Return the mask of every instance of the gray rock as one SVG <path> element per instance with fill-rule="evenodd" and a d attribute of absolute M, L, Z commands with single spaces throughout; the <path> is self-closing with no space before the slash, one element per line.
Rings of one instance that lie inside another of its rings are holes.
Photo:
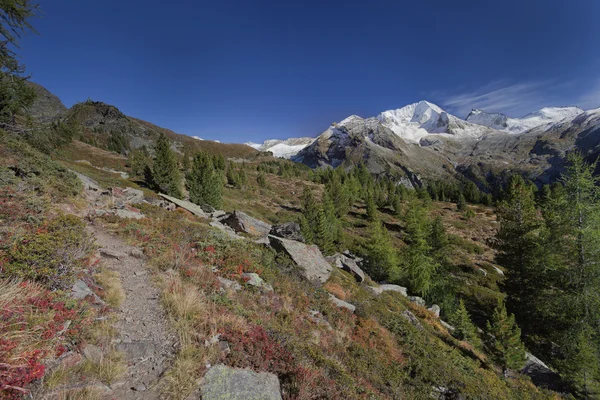
<path fill-rule="evenodd" d="M 263 289 L 267 291 L 273 291 L 273 289 L 271 285 L 266 283 L 258 274 L 254 273 L 243 273 L 242 278 L 248 286 L 249 285 L 254 286 Z"/>
<path fill-rule="evenodd" d="M 269 224 L 254 218 L 240 211 L 235 211 L 226 218 L 221 219 L 220 222 L 231 227 L 234 231 L 246 233 L 255 236 L 265 236 L 271 231 L 271 225 Z"/>
<path fill-rule="evenodd" d="M 254 241 L 257 244 L 262 244 L 268 246 L 270 245 L 270 241 L 268 237 L 269 236 L 265 236 L 265 237 L 260 238 Z"/>
<path fill-rule="evenodd" d="M 224 225 L 218 221 L 214 221 L 209 223 L 209 225 L 213 227 L 218 229 L 229 236 L 230 237 L 234 239 L 243 239 L 243 237 L 236 234 L 235 231 L 228 226 Z"/>
<path fill-rule="evenodd" d="M 144 194 L 142 190 L 131 188 L 129 187 L 122 190 L 125 196 L 125 202 L 129 204 L 135 204 L 142 203 L 144 200 Z"/>
<path fill-rule="evenodd" d="M 77 280 L 72 287 L 71 292 L 71 297 L 78 300 L 86 298 L 87 296 L 91 296 L 96 297 L 95 293 L 90 289 L 86 283 L 81 280 Z"/>
<path fill-rule="evenodd" d="M 278 225 L 274 225 L 271 229 L 270 234 L 276 236 L 291 240 L 299 241 L 300 242 L 304 242 L 304 239 L 302 235 L 300 225 L 294 222 L 289 222 L 282 224 Z"/>
<path fill-rule="evenodd" d="M 217 277 L 218 280 L 222 288 L 226 289 L 230 289 L 234 291 L 238 291 L 242 289 L 241 285 L 238 283 L 234 281 L 225 278 L 219 277 Z"/>
<path fill-rule="evenodd" d="M 442 326 L 443 326 L 451 332 L 455 330 L 455 327 L 440 319 L 440 322 Z"/>
<path fill-rule="evenodd" d="M 239 369 L 231 368 L 221 364 L 214 366 L 205 374 L 203 383 L 201 386 L 202 400 L 282 400 L 279 381 L 276 375 L 265 372 L 258 373 L 248 369 Z"/>
<path fill-rule="evenodd" d="M 100 255 L 107 258 L 111 258 L 119 260 L 127 257 L 128 255 L 127 253 L 112 249 L 108 248 L 100 248 L 99 251 Z"/>
<path fill-rule="evenodd" d="M 499 268 L 496 266 L 492 265 L 493 268 L 498 275 L 504 276 L 504 272 Z"/>
<path fill-rule="evenodd" d="M 138 211 L 136 211 L 125 209 L 118 209 L 113 213 L 117 216 L 121 218 L 132 219 L 141 219 L 145 217 L 146 216 Z"/>
<path fill-rule="evenodd" d="M 422 307 L 425 307 L 426 305 L 426 304 L 425 300 L 420 297 L 416 296 L 408 296 L 409 301 L 410 301 Z"/>
<path fill-rule="evenodd" d="M 204 218 L 210 217 L 203 211 L 201 207 L 195 204 L 185 200 L 181 200 L 161 193 L 159 196 L 165 199 L 179 207 L 191 212 L 195 215 Z"/>
<path fill-rule="evenodd" d="M 325 259 L 333 265 L 350 273 L 353 275 L 357 282 L 363 282 L 366 275 L 358 265 L 355 260 L 343 254 L 335 254 L 334 256 L 328 257 Z"/>
<path fill-rule="evenodd" d="M 561 376 L 552 370 L 542 361 L 530 353 L 526 352 L 526 361 L 521 373 L 530 377 L 533 383 L 544 388 L 561 392 L 566 388 Z"/>
<path fill-rule="evenodd" d="M 323 283 L 327 281 L 330 276 L 332 271 L 332 267 L 325 259 L 317 246 L 313 245 L 307 245 L 300 242 L 290 240 L 269 235 L 270 243 L 273 248 L 288 255 L 296 265 L 298 265 L 304 277 L 313 282 L 318 283 Z"/>
<path fill-rule="evenodd" d="M 388 284 L 383 284 L 376 287 L 372 286 L 368 286 L 366 287 L 376 295 L 379 295 L 386 291 L 392 291 L 397 292 L 406 297 L 408 296 L 407 293 L 407 288 L 398 285 Z"/>
<path fill-rule="evenodd" d="M 356 307 L 350 303 L 344 301 L 338 298 L 331 294 L 329 294 L 330 300 L 337 306 L 341 308 L 345 308 L 349 310 L 350 310 L 353 314 L 356 308 Z"/>
<path fill-rule="evenodd" d="M 408 310 L 404 310 L 401 314 L 406 320 L 418 329 L 422 331 L 423 327 L 421 323 L 417 317 L 411 312 Z"/>
<path fill-rule="evenodd" d="M 441 310 L 441 309 L 436 303 L 429 308 L 427 309 L 431 312 L 437 317 L 439 318 Z"/>
<path fill-rule="evenodd" d="M 102 190 L 101 189 L 97 182 L 83 174 L 73 171 L 72 171 L 79 179 L 82 183 L 84 187 L 85 190 L 89 190 L 97 192 Z"/>
<path fill-rule="evenodd" d="M 226 212 L 222 210 L 217 210 L 211 213 L 211 217 L 214 219 L 217 219 L 222 217 L 226 215 Z"/>

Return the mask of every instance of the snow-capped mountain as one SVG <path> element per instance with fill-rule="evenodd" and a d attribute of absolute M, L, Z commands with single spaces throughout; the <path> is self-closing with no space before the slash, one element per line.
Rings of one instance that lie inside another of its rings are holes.
<path fill-rule="evenodd" d="M 467 115 L 466 121 L 498 130 L 514 134 L 519 134 L 534 128 L 548 129 L 555 124 L 571 120 L 585 111 L 576 107 L 548 107 L 528 114 L 521 118 L 512 118 L 500 113 L 488 113 L 482 110 L 474 109 Z"/>
<path fill-rule="evenodd" d="M 427 101 L 421 101 L 398 109 L 385 111 L 378 115 L 377 119 L 403 139 L 410 142 L 419 142 L 422 138 L 432 134 L 445 134 L 452 135 L 456 138 L 476 138 L 491 132 L 487 127 L 468 122 L 448 113 L 436 105 Z"/>
<path fill-rule="evenodd" d="M 271 139 L 261 143 L 248 142 L 245 144 L 260 151 L 271 151 L 275 157 L 280 157 L 288 159 L 295 155 L 307 146 L 311 144 L 315 141 L 315 138 L 302 137 L 304 138 L 292 138 L 285 140 Z"/>

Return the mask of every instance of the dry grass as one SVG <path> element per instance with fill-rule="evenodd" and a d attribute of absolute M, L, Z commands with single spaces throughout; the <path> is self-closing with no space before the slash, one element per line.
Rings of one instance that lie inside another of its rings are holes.
<path fill-rule="evenodd" d="M 84 351 L 85 359 L 78 368 L 78 372 L 84 376 L 94 378 L 106 384 L 110 384 L 123 375 L 126 371 L 126 365 L 123 354 L 113 350 L 105 354 L 105 353 L 98 348 L 94 350 Z"/>
<path fill-rule="evenodd" d="M 104 268 L 102 268 L 99 272 L 94 275 L 94 277 L 99 284 L 103 287 L 104 291 L 102 294 L 103 299 L 110 305 L 115 308 L 117 308 L 122 304 L 126 297 L 122 285 L 120 276 L 117 272 Z"/>
<path fill-rule="evenodd" d="M 100 400 L 102 397 L 100 392 L 98 389 L 90 388 L 84 388 L 80 389 L 74 389 L 62 392 L 57 395 L 57 400 Z"/>
<path fill-rule="evenodd" d="M 70 369 L 61 366 L 50 373 L 43 378 L 43 384 L 44 388 L 49 389 L 54 389 L 65 384 L 69 379 L 73 371 Z"/>
<path fill-rule="evenodd" d="M 162 382 L 162 393 L 166 398 L 174 400 L 180 400 L 187 399 L 196 388 L 198 384 L 198 379 L 199 373 L 203 368 L 204 359 L 203 348 L 191 346 L 182 349 L 174 361 L 173 365 L 164 378 Z"/>

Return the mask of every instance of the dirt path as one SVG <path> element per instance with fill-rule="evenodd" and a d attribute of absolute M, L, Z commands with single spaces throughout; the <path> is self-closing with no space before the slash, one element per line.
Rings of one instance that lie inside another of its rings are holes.
<path fill-rule="evenodd" d="M 119 333 L 115 343 L 116 349 L 124 353 L 128 364 L 127 372 L 116 384 L 110 385 L 114 391 L 107 398 L 120 400 L 139 399 L 159 399 L 160 395 L 157 383 L 170 364 L 170 360 L 175 352 L 176 341 L 175 336 L 169 329 L 159 298 L 159 291 L 152 282 L 150 274 L 143 259 L 143 255 L 139 249 L 128 245 L 121 239 L 108 233 L 97 225 L 90 223 L 89 228 L 93 234 L 100 249 L 100 253 L 106 267 L 120 274 L 126 298 L 117 312 L 118 320 L 115 326 Z"/>

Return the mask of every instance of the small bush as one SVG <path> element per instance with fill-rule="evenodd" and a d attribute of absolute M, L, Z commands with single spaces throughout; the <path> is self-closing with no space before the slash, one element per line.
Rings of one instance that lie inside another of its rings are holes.
<path fill-rule="evenodd" d="M 40 282 L 53 289 L 66 288 L 72 281 L 76 272 L 82 264 L 82 259 L 88 255 L 93 247 L 92 239 L 85 230 L 85 224 L 78 217 L 71 215 L 63 215 L 43 224 L 25 235 L 6 251 L 6 259 L 0 266 L 0 270 L 6 277 L 24 279 Z"/>

